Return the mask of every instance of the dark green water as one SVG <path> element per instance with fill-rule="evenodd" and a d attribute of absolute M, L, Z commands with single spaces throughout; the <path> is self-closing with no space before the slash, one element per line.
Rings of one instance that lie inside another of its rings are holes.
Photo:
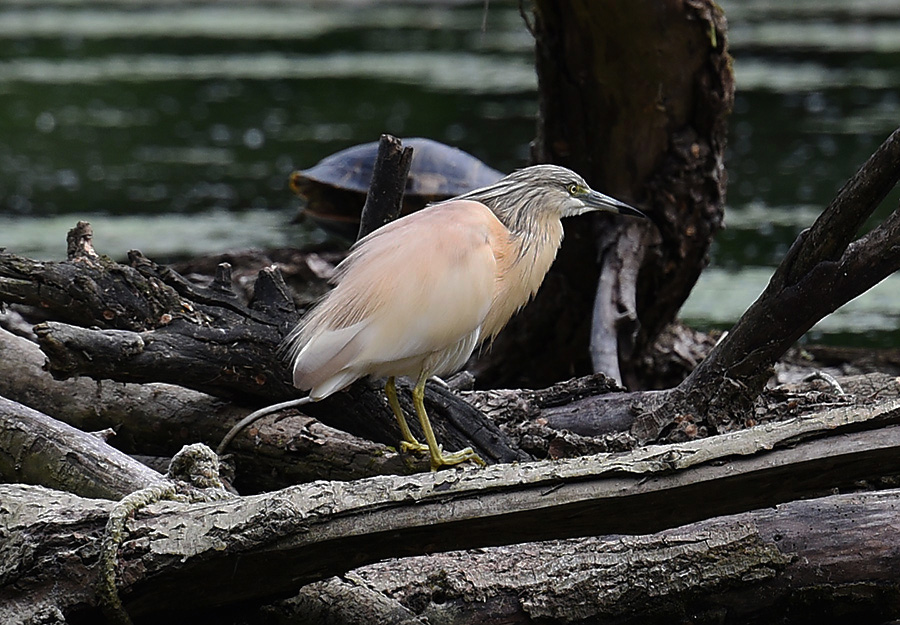
<path fill-rule="evenodd" d="M 65 232 L 79 218 L 93 222 L 97 248 L 116 257 L 133 247 L 160 259 L 239 247 L 299 244 L 322 235 L 285 225 L 298 206 L 287 188 L 287 174 L 346 146 L 376 139 L 380 133 L 428 137 L 457 145 L 504 172 L 527 163 L 537 105 L 531 41 L 514 2 L 491 1 L 483 33 L 483 3 L 344 4 L 337 2 L 200 3 L 123 0 L 7 0 L 0 4 L 0 247 L 38 258 L 62 258 Z M 799 230 L 810 224 L 832 195 L 900 121 L 900 2 L 861 0 L 852 2 L 797 0 L 791 3 L 737 0 L 722 3 L 729 18 L 738 90 L 727 163 L 730 177 L 727 225 L 715 245 L 713 261 L 682 313 L 695 325 L 726 327 L 750 304 Z M 819 325 L 814 337 L 861 344 L 900 344 L 900 281 L 893 278 Z M 898 203 L 896 192 L 879 212 L 882 216 Z"/>

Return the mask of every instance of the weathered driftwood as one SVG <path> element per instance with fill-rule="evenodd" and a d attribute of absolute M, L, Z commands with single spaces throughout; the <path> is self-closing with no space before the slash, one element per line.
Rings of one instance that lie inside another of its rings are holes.
<path fill-rule="evenodd" d="M 42 369 L 45 358 L 36 343 L 0 330 L 0 394 L 87 432 L 111 428 L 117 433 L 110 443 L 129 454 L 160 457 L 156 465 L 164 470 L 168 459 L 184 445 L 199 441 L 215 447 L 229 428 L 248 413 L 250 408 L 182 387 L 160 383 L 139 384 L 97 381 L 81 376 L 59 382 Z M 302 414 L 288 411 L 260 420 L 228 448 L 231 463 L 237 468 L 234 484 L 244 494 L 280 488 L 315 479 L 355 479 L 372 475 L 399 474 L 428 468 L 427 459 L 397 454 L 393 442 L 379 443 L 352 435 Z M 607 432 L 588 437 L 577 434 L 578 424 L 565 421 L 591 412 L 591 403 L 604 394 L 621 390 L 612 380 L 599 375 L 562 382 L 546 389 L 528 390 L 463 391 L 462 398 L 504 429 L 514 446 L 536 457 L 563 457 L 634 448 L 636 442 L 628 433 L 632 419 L 606 423 Z"/>
<path fill-rule="evenodd" d="M 0 302 L 27 304 L 43 310 L 49 317 L 64 319 L 76 324 L 138 331 L 164 325 L 175 311 L 189 316 L 192 311 L 182 308 L 182 302 L 177 293 L 160 281 L 145 276 L 134 267 L 120 265 L 96 253 L 91 245 L 92 231 L 87 222 L 79 222 L 67 235 L 68 262 L 37 262 L 0 251 L 2 266 L 0 273 Z"/>
<path fill-rule="evenodd" d="M 116 500 L 136 490 L 162 482 L 162 475 L 106 444 L 100 435 L 89 434 L 0 396 L 0 475 L 3 481 L 42 485 L 88 497 L 96 497 Z"/>
<path fill-rule="evenodd" d="M 498 424 L 517 447 L 537 458 L 563 458 L 612 451 L 623 451 L 635 448 L 636 442 L 629 432 L 635 415 L 621 414 L 600 423 L 593 415 L 593 405 L 605 398 L 613 398 L 620 401 L 624 390 L 603 373 L 565 381 L 544 389 L 502 389 L 461 392 L 462 397 Z M 578 423 L 586 414 L 590 424 L 590 432 L 585 435 L 579 432 Z"/>
<path fill-rule="evenodd" d="M 116 432 L 110 443 L 116 448 L 133 455 L 160 457 L 159 464 L 164 467 L 170 457 L 185 445 L 201 441 L 214 448 L 232 425 L 252 411 L 248 407 L 175 385 L 157 383 L 137 384 L 96 381 L 81 376 L 59 382 L 41 369 L 45 359 L 37 344 L 0 330 L 0 395 L 44 413 L 83 431 L 111 429 Z M 395 474 L 428 469 L 427 459 L 401 455 L 391 446 L 352 435 L 294 411 L 287 411 L 260 421 L 236 440 L 228 450 L 229 462 L 236 468 L 234 484 L 241 492 L 248 493 L 279 489 L 292 484 L 321 479 L 344 480 L 383 474 Z"/>
<path fill-rule="evenodd" d="M 233 424 L 248 414 L 250 408 L 179 386 L 160 383 L 137 384 L 97 381 L 81 376 L 59 382 L 42 369 L 45 359 L 37 344 L 0 330 L 0 394 L 83 430 L 115 429 L 116 435 L 111 444 L 127 453 L 162 457 L 161 465 L 184 445 L 200 441 L 214 447 Z M 428 468 L 426 459 L 396 453 L 394 440 L 378 443 L 328 426 L 308 416 L 288 412 L 263 419 L 229 446 L 229 455 L 237 470 L 234 484 L 243 494 L 275 489 L 315 479 L 354 479 L 373 475 L 405 473 Z M 627 433 L 634 418 L 605 423 L 606 431 L 587 436 L 578 435 L 577 417 L 591 413 L 591 405 L 601 395 L 622 390 L 611 379 L 598 375 L 568 381 L 540 390 L 463 391 L 462 398 L 503 429 L 514 446 L 535 457 L 563 457 L 634 448 L 635 440 Z M 448 391 L 436 388 L 434 396 Z M 383 436 L 372 430 L 370 436 Z"/>
<path fill-rule="evenodd" d="M 383 558 L 567 537 L 650 533 L 723 514 L 737 513 L 855 485 L 858 481 L 895 473 L 900 440 L 900 401 L 890 400 L 865 409 L 839 409 L 796 421 L 768 425 L 707 440 L 642 449 L 630 453 L 407 476 L 376 477 L 354 482 L 319 482 L 271 493 L 206 504 L 159 503 L 128 524 L 130 535 L 119 551 L 120 592 L 129 611 L 136 617 L 173 610 L 200 610 L 287 593 L 300 586 Z M 4 542 L 13 549 L 31 544 L 29 558 L 10 553 L 0 605 L 45 605 L 49 597 L 61 602 L 72 600 L 49 591 L 47 579 L 95 578 L 92 555 L 111 503 L 65 496 L 49 497 L 43 488 L 0 485 Z M 83 582 L 78 589 L 63 588 L 84 605 L 95 605 Z"/>
<path fill-rule="evenodd" d="M 267 613 L 290 614 L 299 625 L 326 622 L 343 625 L 380 622 L 477 624 L 491 622 L 526 625 L 537 622 L 659 625 L 673 623 L 891 622 L 900 598 L 896 575 L 900 565 L 896 510 L 900 500 L 900 492 L 893 490 L 833 496 L 782 504 L 777 507 L 704 521 L 651 535 L 576 539 L 481 549 L 382 562 L 304 588 L 296 597 L 267 609 Z"/>
<path fill-rule="evenodd" d="M 0 394 L 84 430 L 115 429 L 112 445 L 130 454 L 163 456 L 156 466 L 165 471 L 167 459 L 184 445 L 200 441 L 214 447 L 230 427 L 247 413 L 247 408 L 194 391 L 169 384 L 127 384 L 95 381 L 82 377 L 58 382 L 40 368 L 45 359 L 36 344 L 0 330 Z M 243 494 L 271 490 L 315 479 L 355 479 L 372 475 L 399 474 L 427 468 L 427 459 L 398 454 L 393 447 L 355 436 L 306 416 L 288 411 L 260 420 L 228 449 L 237 471 L 234 484 Z M 638 444 L 628 432 L 635 415 L 604 422 L 599 433 L 594 415 L 604 410 L 604 402 L 622 400 L 621 389 L 606 377 L 599 375 L 571 380 L 540 390 L 463 391 L 462 397 L 502 428 L 514 446 L 536 457 L 562 458 L 602 452 L 631 450 Z M 846 390 L 863 400 L 895 396 L 892 377 L 874 381 L 867 375 L 856 380 L 841 378 Z M 816 410 L 817 397 L 809 398 L 811 382 L 791 386 L 789 396 L 778 390 L 771 391 L 769 400 L 775 405 L 801 402 L 797 409 Z M 775 418 L 780 409 L 763 412 L 764 418 Z"/>

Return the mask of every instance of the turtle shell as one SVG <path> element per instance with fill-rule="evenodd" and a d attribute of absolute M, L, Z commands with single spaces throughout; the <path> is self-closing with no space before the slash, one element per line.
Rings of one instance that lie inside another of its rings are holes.
<path fill-rule="evenodd" d="M 351 225 L 358 222 L 372 176 L 378 149 L 378 141 L 351 147 L 328 156 L 311 168 L 294 172 L 291 176 L 291 187 L 306 200 L 305 214 L 328 226 L 333 222 Z M 404 199 L 403 213 L 413 212 L 431 202 L 443 200 L 496 182 L 504 175 L 463 150 L 424 138 L 403 139 L 403 145 L 414 148 Z"/>

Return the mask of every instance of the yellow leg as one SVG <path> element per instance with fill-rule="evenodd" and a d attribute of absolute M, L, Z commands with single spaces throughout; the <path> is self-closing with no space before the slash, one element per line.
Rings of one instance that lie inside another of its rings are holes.
<path fill-rule="evenodd" d="M 428 376 L 423 373 L 419 377 L 412 393 L 415 407 L 429 448 L 431 461 L 431 470 L 435 471 L 443 465 L 455 465 L 470 459 L 483 467 L 486 463 L 470 448 L 466 448 L 460 451 L 444 453 L 442 449 L 438 444 L 424 406 L 424 395 L 425 383 Z"/>
<path fill-rule="evenodd" d="M 401 442 L 401 450 L 407 452 L 411 451 L 416 452 L 426 451 L 430 448 L 416 439 L 412 433 L 405 418 L 398 399 L 395 383 L 395 378 L 392 376 L 387 379 L 385 387 L 385 393 L 399 425 L 403 439 Z"/>

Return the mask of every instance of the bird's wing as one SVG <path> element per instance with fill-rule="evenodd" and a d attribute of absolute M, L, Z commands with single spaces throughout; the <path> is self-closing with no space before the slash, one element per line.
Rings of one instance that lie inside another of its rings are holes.
<path fill-rule="evenodd" d="M 310 389 L 321 398 L 325 390 L 333 392 L 366 374 L 385 371 L 385 363 L 407 363 L 413 368 L 430 354 L 455 347 L 479 329 L 491 305 L 497 279 L 497 256 L 507 244 L 509 233 L 486 206 L 476 202 L 458 200 L 435 205 L 391 223 L 358 242 L 337 272 L 337 286 L 306 319 L 294 337 L 294 382 L 299 388 Z"/>

